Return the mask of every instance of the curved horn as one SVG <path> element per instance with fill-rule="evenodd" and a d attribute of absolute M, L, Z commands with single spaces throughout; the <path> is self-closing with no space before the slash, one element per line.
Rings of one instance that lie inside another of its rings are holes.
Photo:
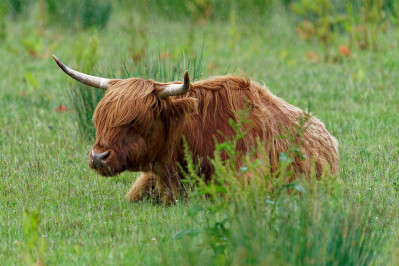
<path fill-rule="evenodd" d="M 58 65 L 66 74 L 80 82 L 87 85 L 98 88 L 106 90 L 109 86 L 110 85 L 109 83 L 110 79 L 108 79 L 100 77 L 88 75 L 74 70 L 65 65 L 54 55 L 52 55 L 54 59 Z"/>
<path fill-rule="evenodd" d="M 184 76 L 184 83 L 182 84 L 172 84 L 167 86 L 164 90 L 159 93 L 159 97 L 161 98 L 165 98 L 171 96 L 183 95 L 184 94 L 190 89 L 190 82 L 188 72 L 186 69 Z"/>

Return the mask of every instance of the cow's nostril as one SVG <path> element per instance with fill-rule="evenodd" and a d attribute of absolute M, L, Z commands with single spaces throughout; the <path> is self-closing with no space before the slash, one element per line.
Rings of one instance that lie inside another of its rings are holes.
<path fill-rule="evenodd" d="M 105 151 L 105 152 L 98 154 L 98 157 L 102 160 L 106 159 L 109 155 L 111 153 L 109 151 Z"/>
<path fill-rule="evenodd" d="M 109 156 L 110 152 L 108 151 L 106 151 L 102 153 L 95 153 L 92 149 L 92 162 L 94 167 L 97 168 L 101 168 L 105 166 L 104 160 Z"/>

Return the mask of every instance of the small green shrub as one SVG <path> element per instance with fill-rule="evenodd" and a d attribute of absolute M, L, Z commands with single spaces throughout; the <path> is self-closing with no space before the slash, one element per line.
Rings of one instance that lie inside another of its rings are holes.
<path fill-rule="evenodd" d="M 386 32 L 390 22 L 396 23 L 397 19 L 396 10 L 394 2 L 379 0 L 364 0 L 366 1 L 353 0 L 346 2 L 331 0 L 319 0 L 315 1 L 305 0 L 292 1 L 291 8 L 302 20 L 298 25 L 297 32 L 300 38 L 307 40 L 312 39 L 316 39 L 322 47 L 325 62 L 334 62 L 340 59 L 340 55 L 336 53 L 336 49 L 333 50 L 332 47 L 341 46 L 338 50 L 341 55 L 349 56 L 351 50 L 355 43 L 360 50 L 369 49 L 378 50 L 378 45 L 382 35 Z M 349 49 L 337 41 L 347 37 Z"/>
<path fill-rule="evenodd" d="M 380 39 L 380 35 L 386 31 L 388 24 L 388 17 L 384 9 L 384 0 L 365 0 L 361 9 L 361 14 L 360 25 L 356 27 L 359 29 L 355 36 L 355 40 L 361 49 L 369 49 L 378 50 L 378 43 Z"/>
<path fill-rule="evenodd" d="M 308 38 L 314 37 L 319 42 L 322 47 L 324 56 L 324 61 L 327 62 L 331 60 L 331 47 L 334 43 L 336 39 L 337 29 L 339 26 L 345 19 L 343 15 L 335 13 L 331 1 L 327 0 L 319 0 L 315 1 L 305 0 L 300 0 L 292 4 L 292 10 L 297 14 L 305 18 L 305 21 L 298 28 L 298 30 L 304 32 Z"/>
<path fill-rule="evenodd" d="M 20 243 L 21 255 L 21 259 L 25 265 L 43 265 L 45 261 L 45 253 L 47 249 L 47 242 L 44 237 L 40 237 L 39 232 L 40 216 L 38 210 L 26 210 L 23 214 L 23 228 L 25 235 L 25 239 L 24 243 Z"/>
<path fill-rule="evenodd" d="M 180 231 L 173 236 L 178 241 L 183 241 L 181 253 L 183 258 L 175 263 L 187 261 L 217 265 L 314 265 L 366 265 L 375 263 L 384 251 L 387 237 L 383 230 L 393 227 L 388 216 L 384 216 L 384 211 L 374 205 L 372 200 L 361 203 L 347 196 L 338 177 L 325 176 L 319 181 L 313 176 L 305 180 L 299 179 L 290 183 L 293 173 L 289 167 L 297 156 L 303 156 L 298 147 L 298 143 L 291 137 L 293 133 L 302 135 L 306 127 L 307 117 L 303 118 L 295 128 L 281 136 L 290 140 L 291 146 L 288 151 L 281 153 L 279 169 L 272 175 L 267 160 L 254 159 L 253 154 L 262 152 L 262 145 L 257 145 L 251 154 L 239 154 L 236 149 L 236 144 L 247 132 L 242 130 L 244 124 L 250 123 L 248 112 L 244 110 L 238 113 L 238 121 L 229 121 L 236 133 L 235 137 L 222 143 L 217 144 L 212 162 L 215 168 L 215 173 L 211 182 L 205 184 L 186 147 L 188 170 L 186 174 L 188 186 L 193 191 L 189 194 L 191 203 L 187 215 L 192 218 L 195 227 Z M 239 155 L 245 163 L 240 168 L 235 164 Z M 222 160 L 220 154 L 224 152 L 230 157 L 226 160 Z M 193 260 L 193 253 L 188 250 L 198 250 L 198 254 Z"/>

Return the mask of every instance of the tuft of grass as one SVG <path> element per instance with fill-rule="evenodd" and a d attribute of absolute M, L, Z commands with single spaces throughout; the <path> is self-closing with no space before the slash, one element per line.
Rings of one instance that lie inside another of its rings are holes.
<path fill-rule="evenodd" d="M 103 90 L 98 89 L 86 86 L 73 80 L 69 80 L 69 82 L 75 85 L 67 95 L 70 102 L 73 107 L 77 128 L 82 139 L 87 140 L 91 140 L 95 135 L 95 131 L 91 121 L 94 110 L 97 104 L 104 94 Z M 98 59 L 98 48 L 99 42 L 96 32 L 91 36 L 82 35 L 76 45 L 76 60 L 81 72 L 90 73 L 96 68 Z"/>
<path fill-rule="evenodd" d="M 45 261 L 45 254 L 47 247 L 47 242 L 44 238 L 39 236 L 40 215 L 38 210 L 26 210 L 23 214 L 23 225 L 25 236 L 25 242 L 22 244 L 20 244 L 21 254 L 21 260 L 27 265 L 43 265 Z"/>
<path fill-rule="evenodd" d="M 125 72 L 122 78 L 137 77 L 156 80 L 156 81 L 169 82 L 178 80 L 182 80 L 185 70 L 188 70 L 190 78 L 193 81 L 200 79 L 203 75 L 204 55 L 204 47 L 198 52 L 196 52 L 190 56 L 187 56 L 183 53 L 179 53 L 176 59 L 170 58 L 173 56 L 158 52 L 147 52 L 146 56 L 143 59 L 135 61 L 134 59 L 128 58 L 124 63 L 124 68 Z"/>

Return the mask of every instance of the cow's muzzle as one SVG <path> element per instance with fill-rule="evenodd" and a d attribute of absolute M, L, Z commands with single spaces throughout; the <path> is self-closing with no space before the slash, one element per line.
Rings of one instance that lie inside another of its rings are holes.
<path fill-rule="evenodd" d="M 106 165 L 107 159 L 110 153 L 111 152 L 107 151 L 100 153 L 96 153 L 93 149 L 91 153 L 92 165 L 94 169 L 101 169 L 106 167 Z"/>

